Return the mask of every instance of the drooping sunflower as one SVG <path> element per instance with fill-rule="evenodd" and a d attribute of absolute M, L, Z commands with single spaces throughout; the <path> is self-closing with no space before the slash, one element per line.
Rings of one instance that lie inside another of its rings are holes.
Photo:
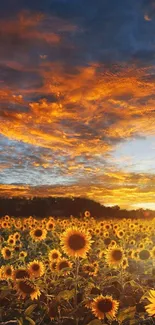
<path fill-rule="evenodd" d="M 30 235 L 34 241 L 41 241 L 45 239 L 47 234 L 47 230 L 45 229 L 40 228 L 42 227 L 38 228 L 40 227 L 36 228 L 30 231 Z"/>
<path fill-rule="evenodd" d="M 4 259 L 7 260 L 12 258 L 12 250 L 8 247 L 4 246 L 6 247 L 4 247 L 1 249 L 1 253 Z"/>
<path fill-rule="evenodd" d="M 13 279 L 13 270 L 14 272 L 13 266 L 9 265 L 5 265 L 4 267 L 4 264 L 1 268 L 1 278 L 6 280 Z"/>
<path fill-rule="evenodd" d="M 67 269 L 70 268 L 71 270 L 72 266 L 72 263 L 68 260 L 66 258 L 62 258 L 57 261 L 56 270 L 59 272 L 63 273 L 65 275 L 69 274 L 70 272 L 71 271 Z"/>
<path fill-rule="evenodd" d="M 50 271 L 53 272 L 57 271 L 56 270 L 57 264 L 56 260 L 54 261 L 52 261 L 49 266 L 50 267 Z"/>
<path fill-rule="evenodd" d="M 79 230 L 75 227 L 71 228 L 68 228 L 64 233 L 61 238 L 61 245 L 63 249 L 63 250 L 68 256 L 75 257 L 80 257 L 85 258 L 87 253 L 89 250 L 91 246 L 92 241 L 89 233 Z"/>
<path fill-rule="evenodd" d="M 107 319 L 108 317 L 113 318 L 116 316 L 116 313 L 118 309 L 119 304 L 118 301 L 114 300 L 111 296 L 105 296 L 101 295 L 97 297 L 96 297 L 91 304 L 91 309 L 93 313 L 98 319 L 103 319 L 106 315 Z"/>
<path fill-rule="evenodd" d="M 56 249 L 52 249 L 49 253 L 48 255 L 49 257 L 50 262 L 51 261 L 59 259 L 61 256 L 61 252 L 60 251 Z"/>
<path fill-rule="evenodd" d="M 124 256 L 124 254 L 122 248 L 117 246 L 118 247 L 115 247 L 111 248 L 111 247 L 107 250 L 105 258 L 106 258 L 106 261 L 108 265 L 113 267 L 116 268 L 120 266 L 123 260 Z"/>
<path fill-rule="evenodd" d="M 24 298 L 29 297 L 32 299 L 30 300 L 38 299 L 38 298 L 41 294 L 40 290 L 39 289 L 36 285 L 33 284 L 33 282 L 27 279 L 18 279 L 20 280 L 16 281 L 15 285 L 15 289 L 21 298 L 26 299 Z"/>
<path fill-rule="evenodd" d="M 155 290 L 150 290 L 149 292 L 149 296 L 147 298 L 151 304 L 150 304 L 146 306 L 145 307 L 146 310 L 150 317 L 151 316 L 155 316 Z"/>
<path fill-rule="evenodd" d="M 13 276 L 14 281 L 15 280 L 29 278 L 30 276 L 30 275 L 29 271 L 25 268 L 21 267 L 22 268 L 19 268 L 15 270 L 14 269 Z"/>
<path fill-rule="evenodd" d="M 30 273 L 30 277 L 33 278 L 37 278 L 42 276 L 45 272 L 45 268 L 43 262 L 36 260 L 33 261 L 28 264 L 28 272 Z"/>

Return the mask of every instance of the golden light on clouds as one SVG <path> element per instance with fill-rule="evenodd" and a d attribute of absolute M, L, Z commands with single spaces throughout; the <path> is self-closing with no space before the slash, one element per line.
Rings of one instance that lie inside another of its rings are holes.
<path fill-rule="evenodd" d="M 138 205 L 147 202 L 154 203 L 154 173 L 146 168 L 142 173 L 134 170 L 134 161 L 130 161 L 130 157 L 122 159 L 119 167 L 113 152 L 119 153 L 119 147 L 124 143 L 128 143 L 133 139 L 155 137 L 154 123 L 155 119 L 155 112 L 154 108 L 155 100 L 154 64 L 151 60 L 146 64 L 142 64 L 139 57 L 133 55 L 131 60 L 111 63 L 93 57 L 85 64 L 80 61 L 81 52 L 87 51 L 83 60 L 88 60 L 89 53 L 87 46 L 83 40 L 83 36 L 87 29 L 78 25 L 78 20 L 73 21 L 54 15 L 25 10 L 21 10 L 15 18 L 0 19 L 2 52 L 0 62 L 3 67 L 0 83 L 0 101 L 1 107 L 0 114 L 1 160 L 0 195 L 13 196 L 21 195 L 30 197 L 34 195 L 45 196 L 85 196 L 107 205 L 117 204 L 129 208 L 135 205 L 135 199 Z M 144 15 L 144 21 L 150 21 L 149 15 Z M 125 168 L 129 162 L 131 169 Z M 146 56 L 141 51 L 140 56 Z"/>

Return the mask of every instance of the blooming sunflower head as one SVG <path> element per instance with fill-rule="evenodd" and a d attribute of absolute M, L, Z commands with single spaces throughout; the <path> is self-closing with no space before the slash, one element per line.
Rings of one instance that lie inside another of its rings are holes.
<path fill-rule="evenodd" d="M 117 315 L 116 314 L 118 307 L 119 303 L 110 296 L 104 296 L 100 295 L 96 297 L 91 304 L 91 309 L 93 313 L 98 319 L 102 319 L 106 316 L 108 318 L 113 318 Z"/>
<path fill-rule="evenodd" d="M 54 229 L 55 225 L 54 221 L 53 220 L 49 220 L 46 224 L 46 230 L 48 231 L 52 231 Z"/>
<path fill-rule="evenodd" d="M 12 258 L 12 250 L 8 247 L 4 247 L 1 249 L 1 253 L 4 259 L 7 260 Z"/>
<path fill-rule="evenodd" d="M 19 254 L 19 258 L 22 259 L 23 259 L 27 256 L 27 252 L 25 251 L 21 251 Z"/>
<path fill-rule="evenodd" d="M 91 240 L 90 234 L 89 234 L 86 232 L 75 227 L 71 228 L 69 228 L 66 230 L 61 238 L 61 245 L 63 249 L 63 250 L 68 256 L 75 257 L 80 257 L 85 258 L 87 253 L 89 250 L 91 246 L 92 241 Z"/>
<path fill-rule="evenodd" d="M 123 251 L 121 247 L 115 247 L 108 249 L 106 255 L 106 261 L 109 266 L 116 267 L 120 266 L 123 260 L 124 256 L 124 255 Z"/>
<path fill-rule="evenodd" d="M 45 229 L 40 228 L 42 227 L 38 227 L 30 231 L 30 234 L 33 240 L 36 241 L 41 241 L 45 239 L 46 238 L 47 230 Z"/>
<path fill-rule="evenodd" d="M 48 255 L 49 256 L 49 260 L 51 261 L 59 259 L 61 256 L 61 254 L 59 250 L 55 249 L 54 249 L 50 251 Z"/>
<path fill-rule="evenodd" d="M 31 299 L 32 300 L 37 299 L 40 295 L 41 294 L 38 287 L 31 282 L 30 280 L 26 279 L 18 279 L 20 280 L 16 281 L 15 288 L 21 298 L 22 297 L 24 300 L 26 297 L 30 297 Z"/>
<path fill-rule="evenodd" d="M 37 278 L 41 276 L 45 273 L 45 269 L 44 265 L 41 261 L 35 260 L 31 262 L 28 265 L 28 270 L 30 274 L 30 277 L 33 278 Z"/>
<path fill-rule="evenodd" d="M 155 290 L 150 290 L 147 298 L 149 300 L 150 304 L 146 306 L 145 307 L 146 310 L 150 317 L 151 316 L 155 316 Z"/>
<path fill-rule="evenodd" d="M 1 268 L 1 278 L 7 280 L 14 278 L 13 277 L 13 270 L 14 272 L 13 266 L 9 265 L 5 265 L 4 267 L 4 264 Z"/>

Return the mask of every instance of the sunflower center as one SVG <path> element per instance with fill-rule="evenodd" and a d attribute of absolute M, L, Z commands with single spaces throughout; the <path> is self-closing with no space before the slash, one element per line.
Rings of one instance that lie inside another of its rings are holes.
<path fill-rule="evenodd" d="M 28 294 L 32 294 L 35 290 L 34 286 L 30 283 L 29 282 L 21 281 L 20 280 L 19 287 L 19 288 L 23 293 Z"/>
<path fill-rule="evenodd" d="M 11 267 L 10 269 L 9 267 L 6 271 L 7 276 L 8 275 L 11 275 L 12 273 Z"/>
<path fill-rule="evenodd" d="M 53 228 L 53 224 L 52 223 L 47 226 L 51 229 Z"/>
<path fill-rule="evenodd" d="M 26 277 L 29 278 L 29 273 L 25 270 L 17 270 L 16 273 L 15 277 L 17 278 L 15 279 L 21 279 Z"/>
<path fill-rule="evenodd" d="M 86 243 L 85 238 L 84 239 L 83 235 L 78 234 L 74 234 L 70 236 L 69 239 L 68 243 L 70 248 L 75 251 L 77 251 L 84 248 Z"/>
<path fill-rule="evenodd" d="M 123 255 L 121 251 L 122 250 L 117 249 L 113 251 L 112 256 L 115 261 L 120 261 L 121 260 Z"/>
<path fill-rule="evenodd" d="M 150 255 L 150 252 L 147 250 L 142 250 L 139 254 L 139 256 L 141 260 L 145 260 L 149 259 Z"/>
<path fill-rule="evenodd" d="M 37 229 L 34 234 L 35 234 L 36 237 L 41 237 L 42 235 L 42 230 L 41 229 Z"/>
<path fill-rule="evenodd" d="M 34 271 L 38 271 L 40 268 L 39 264 L 36 263 L 32 265 L 33 272 Z"/>
<path fill-rule="evenodd" d="M 100 300 L 97 305 L 98 309 L 103 313 L 107 313 L 111 311 L 113 307 L 112 301 L 110 299 L 106 298 L 101 300 Z"/>
<path fill-rule="evenodd" d="M 111 239 L 110 238 L 106 238 L 105 240 L 104 238 L 104 243 L 105 245 L 109 245 L 111 241 Z"/>
<path fill-rule="evenodd" d="M 58 257 L 58 253 L 53 253 L 52 256 L 53 259 L 57 259 Z"/>
<path fill-rule="evenodd" d="M 7 257 L 10 257 L 11 255 L 11 251 L 8 249 L 7 248 L 5 252 Z"/>
<path fill-rule="evenodd" d="M 61 270 L 65 268 L 69 267 L 69 265 L 67 261 L 62 261 L 64 262 L 61 262 L 59 266 L 59 270 Z"/>

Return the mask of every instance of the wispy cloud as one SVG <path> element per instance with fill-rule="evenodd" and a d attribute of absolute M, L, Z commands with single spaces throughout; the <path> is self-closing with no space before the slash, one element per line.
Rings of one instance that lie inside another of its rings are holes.
<path fill-rule="evenodd" d="M 15 195 L 20 193 L 24 195 L 38 194 L 87 196 L 108 204 L 114 203 L 123 206 L 132 206 L 136 198 L 138 205 L 146 201 L 146 194 L 150 203 L 154 201 L 154 176 L 153 172 L 146 170 L 146 174 L 131 167 L 134 163 L 130 156 L 122 157 L 121 166 L 114 158 L 113 153 L 119 151 L 119 145 L 132 139 L 145 139 L 155 135 L 154 123 L 155 119 L 155 99 L 154 34 L 155 20 L 149 8 L 154 8 L 152 1 L 139 4 L 134 1 L 100 1 L 69 1 L 49 1 L 43 6 L 41 0 L 35 5 L 28 1 L 25 6 L 22 0 L 12 14 L 4 5 L 2 9 L 3 15 L 0 19 L 0 153 L 1 164 L 0 171 L 1 194 Z M 125 165 L 129 163 L 131 168 L 127 172 Z M 23 184 L 18 187 L 13 185 L 18 183 Z"/>

